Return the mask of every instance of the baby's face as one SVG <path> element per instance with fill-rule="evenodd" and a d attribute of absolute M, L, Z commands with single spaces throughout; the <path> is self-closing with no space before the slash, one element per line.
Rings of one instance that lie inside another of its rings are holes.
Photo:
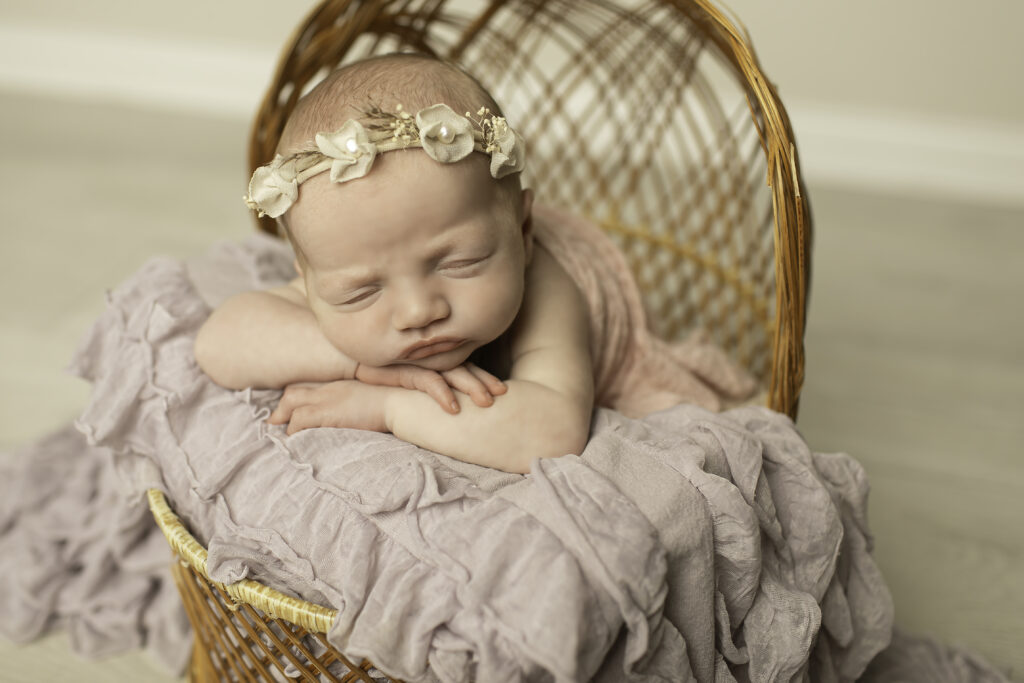
<path fill-rule="evenodd" d="M 375 367 L 406 363 L 440 371 L 460 366 L 474 350 L 494 340 L 512 324 L 521 307 L 530 243 L 528 229 L 529 197 L 524 192 L 522 213 L 509 201 L 487 171 L 486 157 L 446 165 L 433 161 L 418 149 L 380 154 L 368 176 L 342 184 L 330 183 L 326 172 L 302 184 L 300 198 L 289 213 L 289 228 L 306 261 L 301 266 L 309 303 L 322 331 L 332 344 L 355 361 Z"/>

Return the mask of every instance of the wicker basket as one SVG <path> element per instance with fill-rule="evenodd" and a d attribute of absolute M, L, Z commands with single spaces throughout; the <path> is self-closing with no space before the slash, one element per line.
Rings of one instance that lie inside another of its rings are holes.
<path fill-rule="evenodd" d="M 795 418 L 804 370 L 803 340 L 809 273 L 810 215 L 789 120 L 772 84 L 764 76 L 744 32 L 706 0 L 324 0 L 298 28 L 287 45 L 254 122 L 249 149 L 250 170 L 271 160 L 285 121 L 299 98 L 335 66 L 369 55 L 410 49 L 459 61 L 487 85 L 531 148 L 526 180 L 542 201 L 588 217 L 612 234 L 634 269 L 654 331 L 671 340 L 699 327 L 762 382 L 769 407 Z M 159 492 L 150 492 L 154 512 L 181 560 L 175 574 L 196 633 L 192 680 L 271 680 L 290 663 L 304 680 L 368 680 L 369 663 L 352 664 L 325 641 L 334 611 L 292 599 L 251 581 L 224 587 L 210 582 L 205 572 L 205 552 L 170 512 Z M 342 661 L 352 672 L 335 678 L 326 667 Z M 260 229 L 276 235 L 276 223 L 262 218 Z"/>
<path fill-rule="evenodd" d="M 368 674 L 373 665 L 366 661 L 356 664 L 335 649 L 325 637 L 336 615 L 336 610 L 299 600 L 254 581 L 244 580 L 228 585 L 212 581 L 206 571 L 207 551 L 190 533 L 171 509 L 161 491 L 152 488 L 148 493 L 150 510 L 179 560 L 172 565 L 172 573 L 194 632 L 194 647 L 188 674 L 191 682 L 214 683 L 220 681 L 280 681 L 282 676 L 296 680 L 342 682 L 361 681 L 372 683 L 375 679 Z"/>

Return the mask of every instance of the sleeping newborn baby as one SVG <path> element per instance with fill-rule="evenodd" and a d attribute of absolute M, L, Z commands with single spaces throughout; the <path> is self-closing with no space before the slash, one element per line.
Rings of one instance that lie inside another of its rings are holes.
<path fill-rule="evenodd" d="M 282 288 L 238 294 L 221 305 L 201 328 L 195 344 L 196 361 L 215 382 L 227 388 L 284 388 L 284 393 L 269 422 L 287 425 L 288 434 L 312 427 L 347 427 L 393 433 L 406 441 L 458 459 L 511 472 L 527 472 L 533 458 L 580 453 L 586 444 L 595 396 L 586 304 L 572 279 L 531 232 L 532 191 L 521 187 L 525 142 L 505 121 L 492 97 L 470 76 L 450 64 L 419 55 L 387 55 L 342 66 L 301 99 L 286 124 L 273 161 L 254 172 L 246 202 L 261 214 L 276 218 L 295 251 L 298 277 Z"/>

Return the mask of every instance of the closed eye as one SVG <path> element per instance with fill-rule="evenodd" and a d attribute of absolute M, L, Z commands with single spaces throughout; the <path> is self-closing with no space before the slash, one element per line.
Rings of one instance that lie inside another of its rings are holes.
<path fill-rule="evenodd" d="M 336 304 L 338 306 L 350 306 L 365 302 L 377 293 L 380 289 L 374 288 L 361 291 L 351 296 Z"/>
<path fill-rule="evenodd" d="M 489 259 L 491 255 L 485 255 L 487 256 L 465 259 L 461 259 L 445 262 L 440 265 L 441 270 L 452 270 L 456 271 L 468 269 L 480 264 Z"/>

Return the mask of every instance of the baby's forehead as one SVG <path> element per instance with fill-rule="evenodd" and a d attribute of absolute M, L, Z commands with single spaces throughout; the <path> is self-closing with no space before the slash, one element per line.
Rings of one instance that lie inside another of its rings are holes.
<path fill-rule="evenodd" d="M 286 215 L 294 247 L 312 252 L 343 250 L 351 242 L 373 241 L 376 226 L 408 222 L 410 226 L 422 226 L 425 232 L 463 223 L 470 218 L 493 229 L 517 226 L 516 209 L 503 182 L 493 179 L 488 172 L 488 158 L 476 154 L 455 164 L 440 165 L 418 150 L 390 152 L 375 161 L 373 170 L 364 178 L 341 184 L 330 182 L 326 172 L 303 183 L 299 198 Z M 420 229 L 410 234 L 420 234 Z"/>
<path fill-rule="evenodd" d="M 380 211 L 389 211 L 401 196 L 412 194 L 426 185 L 435 193 L 423 199 L 433 204 L 440 203 L 464 204 L 485 203 L 492 211 L 501 212 L 514 206 L 505 190 L 508 180 L 493 179 L 489 172 L 489 157 L 475 152 L 455 163 L 441 164 L 427 156 L 421 149 L 412 148 L 405 150 L 397 150 L 377 155 L 367 176 L 342 183 L 332 182 L 328 171 L 307 179 L 300 187 L 297 201 L 288 212 L 290 221 L 298 222 L 332 213 L 343 214 L 348 210 L 372 215 Z"/>

